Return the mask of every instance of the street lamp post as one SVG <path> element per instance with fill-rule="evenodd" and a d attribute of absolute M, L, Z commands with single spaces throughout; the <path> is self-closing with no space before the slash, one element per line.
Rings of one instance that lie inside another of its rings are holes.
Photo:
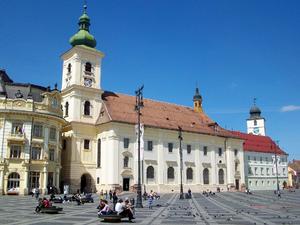
<path fill-rule="evenodd" d="M 183 170 L 182 152 L 182 139 L 183 141 L 182 134 L 182 129 L 179 125 L 178 127 L 178 131 L 179 147 L 180 163 L 180 197 L 178 198 L 183 199 L 184 199 L 183 190 L 182 174 Z"/>
<path fill-rule="evenodd" d="M 137 112 L 138 120 L 138 176 L 137 193 L 136 208 L 143 208 L 142 201 L 141 181 L 141 172 L 140 167 L 141 169 L 140 162 L 140 157 L 141 159 L 140 150 L 141 149 L 140 142 L 141 135 L 140 120 L 141 113 L 140 111 L 143 106 L 143 92 L 142 94 L 143 88 L 145 86 L 142 86 L 135 91 L 136 96 L 136 100 L 135 111 Z"/>

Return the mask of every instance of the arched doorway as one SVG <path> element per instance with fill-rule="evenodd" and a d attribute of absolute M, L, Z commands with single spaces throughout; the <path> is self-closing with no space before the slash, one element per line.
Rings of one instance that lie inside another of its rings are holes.
<path fill-rule="evenodd" d="M 18 173 L 14 172 L 10 173 L 8 177 L 7 188 L 7 192 L 10 193 L 17 193 L 19 192 L 20 180 L 20 175 Z"/>
<path fill-rule="evenodd" d="M 86 193 L 90 193 L 92 192 L 94 187 L 92 178 L 90 174 L 83 174 L 81 177 L 80 188 L 81 194 L 82 192 Z"/>

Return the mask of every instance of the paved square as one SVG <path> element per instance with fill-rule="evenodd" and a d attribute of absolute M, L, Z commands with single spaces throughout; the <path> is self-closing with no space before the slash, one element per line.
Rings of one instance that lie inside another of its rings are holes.
<path fill-rule="evenodd" d="M 256 192 L 252 195 L 246 195 L 245 193 L 233 192 L 216 193 L 216 195 L 207 197 L 199 193 L 194 193 L 192 199 L 179 200 L 179 194 L 163 194 L 160 200 L 155 200 L 153 209 L 147 209 L 147 201 L 144 202 L 144 208 L 140 209 L 136 209 L 135 224 L 158 224 L 162 225 L 181 224 L 212 224 L 241 225 L 267 224 L 271 225 L 278 224 L 300 224 L 300 191 L 296 189 L 296 192 L 284 192 L 280 199 L 270 191 L 262 191 Z M 63 213 L 51 215 L 49 214 L 36 214 L 34 211 L 37 201 L 30 196 L 0 196 L 0 223 L 13 225 L 52 224 L 58 225 L 89 224 L 104 224 L 101 219 L 97 218 L 97 207 L 98 198 L 95 194 L 95 203 L 87 203 L 83 205 L 77 206 L 75 202 L 71 202 L 62 204 L 55 204 L 63 207 Z M 128 197 L 134 197 L 129 193 L 120 196 L 123 198 Z M 125 218 L 122 223 L 129 223 Z"/>

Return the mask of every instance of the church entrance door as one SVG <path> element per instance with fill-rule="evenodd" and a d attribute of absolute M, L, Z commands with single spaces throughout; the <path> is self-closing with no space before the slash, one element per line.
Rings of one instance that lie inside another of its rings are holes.
<path fill-rule="evenodd" d="M 131 178 L 123 178 L 123 191 L 129 191 L 130 179 Z"/>
<path fill-rule="evenodd" d="M 239 179 L 236 179 L 235 182 L 235 186 L 236 190 L 239 190 Z"/>
<path fill-rule="evenodd" d="M 81 177 L 80 189 L 81 193 L 91 193 L 92 191 L 92 179 L 90 175 L 88 174 L 83 174 Z"/>

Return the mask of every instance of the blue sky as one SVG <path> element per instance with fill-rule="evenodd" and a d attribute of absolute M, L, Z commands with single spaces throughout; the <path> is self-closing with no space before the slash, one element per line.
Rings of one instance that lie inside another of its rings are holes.
<path fill-rule="evenodd" d="M 203 106 L 206 113 L 223 127 L 246 132 L 246 120 L 249 116 L 249 110 L 255 96 L 266 122 L 267 135 L 279 141 L 280 146 L 291 155 L 289 159 L 300 158 L 300 91 L 300 1 L 266 0 L 213 0 L 207 1 L 191 0 L 88 0 L 88 13 L 91 19 L 91 32 L 97 39 L 97 48 L 105 53 L 102 70 L 102 85 L 104 89 L 133 95 L 136 88 L 142 84 L 145 84 L 144 97 L 188 106 L 192 106 L 192 99 L 197 83 L 203 98 Z M 77 30 L 78 17 L 82 14 L 82 0 L 53 0 L 49 1 L 27 0 L 0 0 L 1 15 L 0 24 L 0 68 L 4 68 L 15 82 L 28 82 L 53 87 L 56 82 L 61 85 L 61 66 L 60 55 L 71 47 L 67 41 Z"/>

